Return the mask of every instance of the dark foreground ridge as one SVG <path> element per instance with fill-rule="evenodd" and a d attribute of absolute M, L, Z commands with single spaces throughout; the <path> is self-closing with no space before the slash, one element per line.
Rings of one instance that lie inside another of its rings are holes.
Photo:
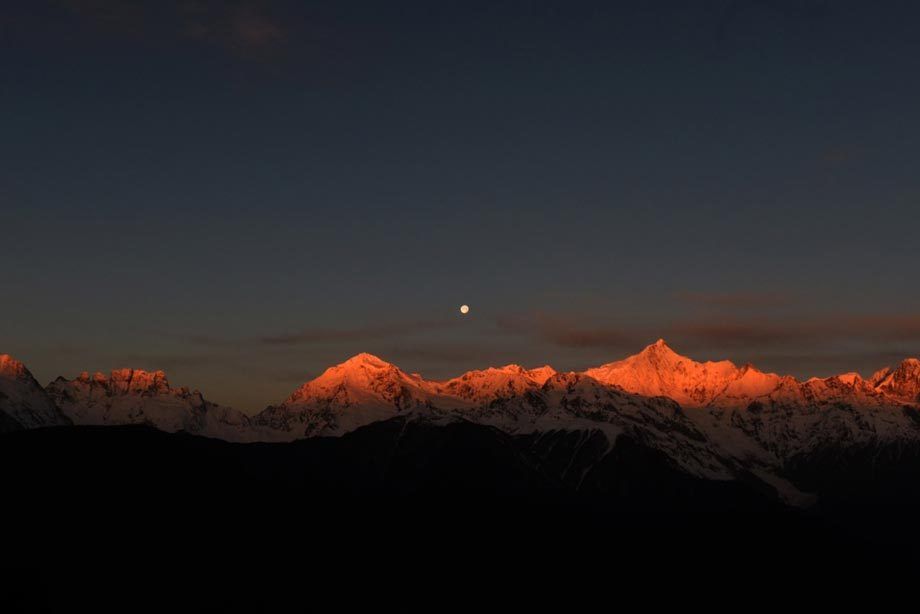
<path fill-rule="evenodd" d="M 16 579 L 18 600 L 55 600 L 58 607 L 78 597 L 94 604 L 101 594 L 81 588 L 106 576 L 116 604 L 135 598 L 135 590 L 173 597 L 190 590 L 194 598 L 231 606 L 245 602 L 244 595 L 283 600 L 306 598 L 285 586 L 289 573 L 302 591 L 318 582 L 351 585 L 358 577 L 404 583 L 407 574 L 429 589 L 473 575 L 483 581 L 532 582 L 547 575 L 554 583 L 587 582 L 596 590 L 615 579 L 666 574 L 713 579 L 779 573 L 788 578 L 903 573 L 917 562 L 912 513 L 916 503 L 918 455 L 896 455 L 897 471 L 884 470 L 875 449 L 874 472 L 854 482 L 866 491 L 865 501 L 885 501 L 885 510 L 861 504 L 859 493 L 825 477 L 838 464 L 867 467 L 856 451 L 802 467 L 802 474 L 837 507 L 805 512 L 787 508 L 761 482 L 701 480 L 674 469 L 666 456 L 638 441 L 623 441 L 600 464 L 592 464 L 578 491 L 563 477 L 556 456 L 567 445 L 564 431 L 549 437 L 512 437 L 493 428 L 462 421 L 439 424 L 400 418 L 368 425 L 340 438 L 317 438 L 285 444 L 238 444 L 140 427 L 56 427 L 0 435 L 0 462 L 5 469 L 2 528 L 7 560 L 34 571 Z M 155 589 L 145 581 L 148 569 L 169 570 L 174 580 Z"/>

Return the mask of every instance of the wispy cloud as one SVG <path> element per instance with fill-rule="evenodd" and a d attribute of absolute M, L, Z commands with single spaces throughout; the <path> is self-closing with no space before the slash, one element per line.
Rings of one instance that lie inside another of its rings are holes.
<path fill-rule="evenodd" d="M 660 337 L 696 348 L 737 348 L 756 349 L 786 347 L 819 346 L 842 342 L 920 342 L 920 316 L 909 314 L 848 314 L 819 317 L 756 318 L 752 317 L 701 317 L 663 323 L 624 324 L 615 328 L 605 323 L 565 316 L 540 314 L 518 315 L 497 318 L 497 328 L 509 333 L 532 335 L 542 341 L 564 348 L 638 348 L 642 343 Z M 716 297 L 718 304 L 742 305 L 756 297 L 727 295 Z"/>
<path fill-rule="evenodd" d="M 578 348 L 630 348 L 641 342 L 642 336 L 639 331 L 623 328 L 607 326 L 593 326 L 576 322 L 574 317 L 542 314 L 526 314 L 506 315 L 498 318 L 496 322 L 500 330 L 512 333 L 522 333 L 534 335 L 545 341 L 561 347 Z"/>
<path fill-rule="evenodd" d="M 125 366 L 150 370 L 159 369 L 167 371 L 182 368 L 199 366 L 218 362 L 224 357 L 220 355 L 174 353 L 176 354 L 129 354 L 118 357 L 117 361 Z"/>
<path fill-rule="evenodd" d="M 181 2 L 182 31 L 185 35 L 193 39 L 224 47 L 236 53 L 245 55 L 262 54 L 276 50 L 287 41 L 289 34 L 280 20 L 271 17 L 263 6 L 253 3 L 215 3 L 200 1 Z"/>
<path fill-rule="evenodd" d="M 132 0 L 59 0 L 59 6 L 85 23 L 106 33 L 168 43 L 176 39 L 196 41 L 224 49 L 240 56 L 251 57 L 268 55 L 280 49 L 291 36 L 282 18 L 274 14 L 270 3 L 256 0 L 223 1 L 219 0 L 162 0 L 158 1 Z"/>
<path fill-rule="evenodd" d="M 757 321 L 732 321 L 724 322 L 699 321 L 678 323 L 668 326 L 662 334 L 670 339 L 675 339 L 699 345 L 719 347 L 771 347 L 782 344 L 806 341 L 813 339 L 817 332 L 806 326 L 790 323 L 777 323 Z"/>
<path fill-rule="evenodd" d="M 892 314 L 878 314 L 860 315 L 856 314 L 781 320 L 739 320 L 715 322 L 688 322 L 676 324 L 668 329 L 668 334 L 703 345 L 752 347 L 803 344 L 819 345 L 845 341 L 890 342 L 900 341 L 905 342 L 920 340 L 920 316 Z"/>
<path fill-rule="evenodd" d="M 791 304 L 794 299 L 787 294 L 776 292 L 711 292 L 685 291 L 678 292 L 675 296 L 678 300 L 690 304 L 721 308 L 762 308 L 768 308 Z"/>
<path fill-rule="evenodd" d="M 820 156 L 820 163 L 828 167 L 833 167 L 846 166 L 866 156 L 866 150 L 858 145 L 850 144 L 831 147 L 823 151 Z"/>
<path fill-rule="evenodd" d="M 260 344 L 271 346 L 285 346 L 318 343 L 353 341 L 369 341 L 393 337 L 413 335 L 424 332 L 429 332 L 444 328 L 450 325 L 450 320 L 422 320 L 400 322 L 343 328 L 314 328 L 279 334 L 265 336 L 259 339 Z"/>

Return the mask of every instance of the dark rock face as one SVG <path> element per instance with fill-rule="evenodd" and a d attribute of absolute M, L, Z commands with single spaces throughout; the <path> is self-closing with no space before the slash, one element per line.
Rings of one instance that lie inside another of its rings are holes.
<path fill-rule="evenodd" d="M 22 429 L 71 424 L 71 422 L 61 411 L 24 365 L 8 355 L 0 355 L 0 432 L 5 432 Z"/>
<path fill-rule="evenodd" d="M 785 465 L 785 472 L 802 486 L 820 494 L 819 509 L 832 511 L 849 510 L 884 509 L 915 513 L 920 511 L 920 442 L 874 442 L 861 445 L 841 446 L 829 444 L 789 459 Z"/>
<path fill-rule="evenodd" d="M 628 436 L 620 436 L 612 447 L 600 431 L 560 432 L 514 438 L 494 428 L 459 420 L 443 424 L 397 418 L 366 426 L 338 438 L 317 438 L 284 444 L 233 444 L 181 434 L 170 435 L 142 427 L 81 427 L 9 434 L 5 438 L 0 460 L 25 468 L 10 487 L 26 490 L 39 483 L 53 492 L 106 489 L 117 485 L 121 492 L 164 490 L 170 497 L 185 492 L 196 498 L 206 491 L 228 496 L 258 490 L 294 496 L 389 495 L 447 498 L 477 495 L 492 497 L 536 496 L 548 499 L 576 494 L 606 499 L 605 504 L 626 509 L 654 509 L 661 501 L 670 509 L 695 509 L 708 481 L 687 475 L 674 466 L 667 456 Z M 757 501 L 763 510 L 781 507 L 774 496 L 746 492 L 737 499 L 740 508 Z M 52 448 L 55 454 L 42 455 Z"/>
<path fill-rule="evenodd" d="M 16 420 L 2 411 L 0 411 L 0 433 L 5 433 L 19 430 L 23 430 L 24 427 Z M 3 398 L 0 396 L 0 404 L 3 404 Z"/>
<path fill-rule="evenodd" d="M 258 611 L 268 603 L 316 604 L 310 589 L 339 600 L 352 593 L 377 603 L 382 597 L 355 579 L 369 573 L 397 592 L 401 604 L 421 586 L 438 586 L 433 602 L 487 580 L 543 599 L 543 583 L 581 593 L 593 586 L 608 596 L 612 586 L 634 588 L 640 576 L 673 590 L 675 577 L 740 584 L 776 573 L 787 584 L 801 578 L 865 576 L 867 566 L 887 579 L 915 560 L 917 542 L 898 520 L 898 541 L 877 540 L 876 528 L 892 508 L 854 519 L 847 515 L 846 480 L 829 476 L 863 465 L 880 451 L 827 453 L 790 464 L 788 472 L 834 502 L 825 515 L 788 510 L 763 482 L 739 472 L 738 480 L 704 480 L 682 472 L 668 455 L 626 432 L 610 442 L 601 430 L 557 431 L 519 437 L 462 420 L 435 422 L 397 418 L 363 427 L 343 436 L 273 444 L 237 444 L 139 426 L 85 426 L 28 430 L 0 435 L 0 466 L 6 467 L 0 518 L 6 555 L 38 568 L 25 598 L 54 594 L 62 606 L 71 607 L 75 599 L 111 596 L 119 606 L 168 594 L 171 608 L 188 592 L 201 595 L 199 603 L 180 602 L 199 611 Z M 919 450 L 892 451 L 850 486 L 859 489 L 876 484 L 894 507 L 902 480 L 915 480 L 920 461 Z M 151 584 L 151 569 L 167 570 L 171 578 L 184 578 L 163 588 Z"/>

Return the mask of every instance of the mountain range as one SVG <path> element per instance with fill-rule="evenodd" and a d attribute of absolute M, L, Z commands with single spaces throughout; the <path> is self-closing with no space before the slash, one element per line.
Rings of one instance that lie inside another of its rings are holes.
<path fill-rule="evenodd" d="M 756 483 L 785 505 L 811 506 L 819 489 L 801 478 L 793 468 L 808 466 L 808 459 L 866 449 L 897 450 L 920 443 L 920 361 L 913 358 L 879 371 L 867 380 L 855 373 L 804 381 L 726 362 L 698 362 L 677 353 L 660 339 L 633 356 L 580 372 L 559 373 L 549 366 L 527 369 L 515 364 L 472 371 L 446 381 L 431 381 L 409 373 L 371 354 L 358 354 L 301 386 L 284 401 L 253 416 L 208 401 L 198 390 L 171 387 L 164 373 L 129 369 L 57 379 L 42 388 L 23 364 L 6 355 L 0 357 L 0 427 L 6 431 L 68 425 L 147 425 L 166 432 L 182 432 L 235 442 L 283 442 L 319 437 L 339 437 L 370 425 L 396 419 L 436 427 L 463 422 L 497 430 L 512 437 L 561 483 L 574 490 L 598 488 L 596 471 L 628 441 L 663 456 L 672 468 L 692 478 L 718 482 L 743 481 Z"/>

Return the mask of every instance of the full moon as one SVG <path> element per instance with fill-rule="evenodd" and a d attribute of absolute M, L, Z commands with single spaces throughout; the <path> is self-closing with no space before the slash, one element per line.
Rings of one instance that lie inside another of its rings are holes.
<path fill-rule="evenodd" d="M 461 306 L 460 309 L 461 314 L 467 314 L 470 310 L 469 306 L 464 304 L 464 305 Z"/>

